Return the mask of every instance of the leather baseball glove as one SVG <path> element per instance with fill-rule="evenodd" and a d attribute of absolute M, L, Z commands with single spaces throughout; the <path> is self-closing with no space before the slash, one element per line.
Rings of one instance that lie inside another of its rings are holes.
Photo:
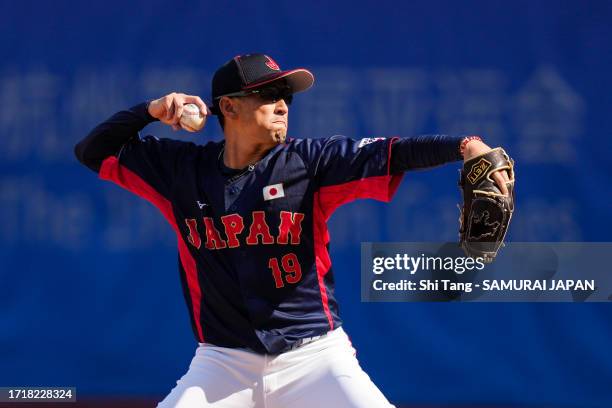
<path fill-rule="evenodd" d="M 498 147 L 484 154 L 475 157 L 464 163 L 460 178 L 459 185 L 463 198 L 463 205 L 460 217 L 460 244 L 467 256 L 475 258 L 480 257 L 487 263 L 492 262 L 503 243 L 514 209 L 514 162 L 503 149 Z M 509 179 L 507 183 L 508 195 L 503 194 L 491 176 L 494 172 L 506 168 Z"/>

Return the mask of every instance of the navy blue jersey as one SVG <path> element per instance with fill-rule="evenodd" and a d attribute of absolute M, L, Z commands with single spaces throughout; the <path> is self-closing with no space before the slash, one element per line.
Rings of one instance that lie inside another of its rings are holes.
<path fill-rule="evenodd" d="M 149 115 L 146 102 L 119 112 L 97 126 L 75 146 L 75 153 L 80 162 L 107 179 L 152 202 L 163 214 L 177 234 L 181 281 L 196 340 L 228 347 L 246 347 L 261 353 L 278 353 L 288 349 L 300 339 L 322 334 L 341 325 L 334 293 L 334 282 L 329 253 L 329 237 L 326 222 L 337 207 L 358 197 L 388 201 L 396 190 L 404 171 L 435 166 L 461 159 L 459 148 L 462 136 L 426 135 L 409 138 L 353 140 L 342 136 L 320 139 L 290 140 L 285 144 L 276 146 L 257 164 L 244 170 L 233 170 L 223 166 L 223 141 L 202 145 L 150 136 L 140 138 L 139 131 L 156 119 Z"/>
<path fill-rule="evenodd" d="M 177 234 L 180 276 L 195 335 L 198 341 L 228 347 L 247 347 L 257 352 L 274 354 L 289 349 L 298 339 L 322 334 L 341 325 L 334 289 L 333 269 L 329 254 L 329 235 L 326 222 L 337 207 L 354 199 L 367 198 L 389 202 L 404 174 L 390 175 L 391 139 L 380 138 L 356 140 L 341 136 L 318 139 L 289 139 L 287 143 L 275 147 L 258 163 L 229 179 L 223 172 L 222 153 L 224 142 L 213 142 L 203 145 L 148 136 L 129 140 L 117 156 L 107 157 L 102 164 L 99 175 L 150 201 L 160 210 Z"/>

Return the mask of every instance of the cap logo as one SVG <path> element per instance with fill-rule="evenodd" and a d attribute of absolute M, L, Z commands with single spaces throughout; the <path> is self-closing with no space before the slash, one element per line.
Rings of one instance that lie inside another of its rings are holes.
<path fill-rule="evenodd" d="M 268 56 L 267 55 L 265 56 L 267 60 L 265 63 L 266 66 L 273 70 L 278 71 L 280 70 L 280 68 L 276 62 Z"/>

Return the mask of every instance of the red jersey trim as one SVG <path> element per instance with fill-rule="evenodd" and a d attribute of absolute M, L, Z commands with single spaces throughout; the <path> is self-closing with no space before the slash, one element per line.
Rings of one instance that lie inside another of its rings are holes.
<path fill-rule="evenodd" d="M 334 330 L 334 324 L 329 307 L 326 286 L 324 282 L 324 278 L 331 266 L 331 260 L 326 246 L 329 242 L 329 234 L 327 228 L 326 219 L 323 211 L 319 204 L 320 202 L 320 192 L 314 192 L 313 215 L 313 235 L 315 258 L 315 262 L 318 282 L 321 298 L 323 310 L 328 320 L 330 330 Z"/>
<path fill-rule="evenodd" d="M 157 192 L 154 188 L 136 174 L 126 167 L 121 165 L 116 157 L 112 156 L 104 160 L 99 175 L 101 179 L 112 181 L 127 190 L 145 199 L 155 205 L 162 213 L 166 219 L 174 229 L 177 236 L 178 249 L 182 265 L 186 273 L 188 285 L 192 303 L 194 321 L 197 332 L 199 342 L 203 343 L 204 341 L 200 319 L 201 291 L 198 281 L 196 263 L 181 235 L 176 221 L 170 201 Z"/>

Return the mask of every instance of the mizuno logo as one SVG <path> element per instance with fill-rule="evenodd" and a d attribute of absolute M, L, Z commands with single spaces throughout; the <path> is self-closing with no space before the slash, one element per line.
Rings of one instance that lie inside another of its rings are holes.
<path fill-rule="evenodd" d="M 197 202 L 197 206 L 198 205 L 200 209 L 202 209 L 206 206 L 208 206 L 208 204 L 206 203 L 200 203 L 199 199 Z"/>
<path fill-rule="evenodd" d="M 359 145 L 358 143 L 358 148 L 362 148 L 364 146 L 375 142 L 381 140 L 385 140 L 385 138 L 383 137 L 376 137 L 374 138 L 365 138 L 361 139 Z"/>

